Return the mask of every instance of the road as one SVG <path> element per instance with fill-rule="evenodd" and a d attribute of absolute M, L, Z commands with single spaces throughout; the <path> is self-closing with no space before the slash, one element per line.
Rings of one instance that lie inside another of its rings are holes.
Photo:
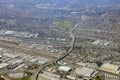
<path fill-rule="evenodd" d="M 52 61 L 53 62 L 48 62 L 42 65 L 42 67 L 40 67 L 36 70 L 31 79 L 32 80 L 38 80 L 38 76 L 41 71 L 42 73 L 42 70 L 46 68 L 46 67 L 52 65 L 50 64 L 56 63 L 61 60 L 63 59 L 71 53 L 74 47 L 75 38 L 75 34 L 73 34 L 73 30 L 79 25 L 77 24 L 69 31 L 69 35 L 72 39 L 70 46 L 71 46 L 67 52 L 62 56 L 57 59 Z"/>

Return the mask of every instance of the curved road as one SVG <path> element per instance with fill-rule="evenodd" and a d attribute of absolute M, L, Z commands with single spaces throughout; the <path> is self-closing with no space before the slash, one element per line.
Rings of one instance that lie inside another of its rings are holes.
<path fill-rule="evenodd" d="M 31 79 L 32 80 L 38 80 L 38 76 L 41 71 L 42 73 L 42 70 L 46 68 L 48 66 L 49 66 L 55 62 L 56 63 L 61 60 L 63 59 L 71 53 L 73 49 L 75 40 L 75 34 L 73 34 L 73 30 L 78 26 L 78 22 L 69 32 L 69 35 L 72 39 L 70 46 L 71 46 L 68 51 L 69 52 L 67 52 L 62 56 L 55 60 L 51 62 L 48 62 L 42 65 L 42 67 L 39 67 L 33 75 Z"/>

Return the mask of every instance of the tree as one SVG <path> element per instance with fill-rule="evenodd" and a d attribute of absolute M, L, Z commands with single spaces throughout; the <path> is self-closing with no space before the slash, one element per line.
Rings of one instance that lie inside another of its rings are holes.
<path fill-rule="evenodd" d="M 69 20 L 65 20 L 63 21 L 57 21 L 53 23 L 55 26 L 61 29 L 67 29 L 71 27 L 71 22 Z"/>
<path fill-rule="evenodd" d="M 0 76 L 0 80 L 5 80 L 5 79 Z"/>
<path fill-rule="evenodd" d="M 95 80 L 101 80 L 103 79 L 99 76 L 96 76 Z"/>

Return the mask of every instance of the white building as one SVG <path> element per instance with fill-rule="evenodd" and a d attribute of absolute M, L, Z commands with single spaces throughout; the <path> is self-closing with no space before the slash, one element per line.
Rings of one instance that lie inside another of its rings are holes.
<path fill-rule="evenodd" d="M 67 66 L 61 66 L 60 65 L 59 70 L 63 71 L 68 72 L 72 70 L 72 68 Z"/>
<path fill-rule="evenodd" d="M 0 69 L 7 67 L 9 64 L 5 63 L 1 63 L 0 65 Z"/>
<path fill-rule="evenodd" d="M 82 78 L 88 80 L 93 78 L 97 72 L 96 71 L 96 70 L 90 68 L 84 67 L 80 68 L 76 68 L 75 73 L 78 75 L 84 77 Z"/>

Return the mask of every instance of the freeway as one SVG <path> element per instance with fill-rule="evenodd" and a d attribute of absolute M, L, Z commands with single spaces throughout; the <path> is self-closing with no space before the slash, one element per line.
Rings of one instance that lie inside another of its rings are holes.
<path fill-rule="evenodd" d="M 36 70 L 31 79 L 32 80 L 38 80 L 38 76 L 41 71 L 42 73 L 42 70 L 46 68 L 46 67 L 52 65 L 50 64 L 56 63 L 61 60 L 68 56 L 72 51 L 74 47 L 75 38 L 75 34 L 73 34 L 73 30 L 79 25 L 77 24 L 69 31 L 69 35 L 72 39 L 70 46 L 71 46 L 67 52 L 62 56 L 57 59 L 52 61 L 53 62 L 48 62 L 42 65 L 42 68 L 41 66 Z"/>
<path fill-rule="evenodd" d="M 56 60 L 54 61 L 57 62 L 63 59 L 71 53 L 74 47 L 75 38 L 76 38 L 75 34 L 73 34 L 73 30 L 77 27 L 79 23 L 78 23 L 69 31 L 69 35 L 72 39 L 70 46 L 71 46 L 67 52 L 62 56 L 60 57 Z"/>

